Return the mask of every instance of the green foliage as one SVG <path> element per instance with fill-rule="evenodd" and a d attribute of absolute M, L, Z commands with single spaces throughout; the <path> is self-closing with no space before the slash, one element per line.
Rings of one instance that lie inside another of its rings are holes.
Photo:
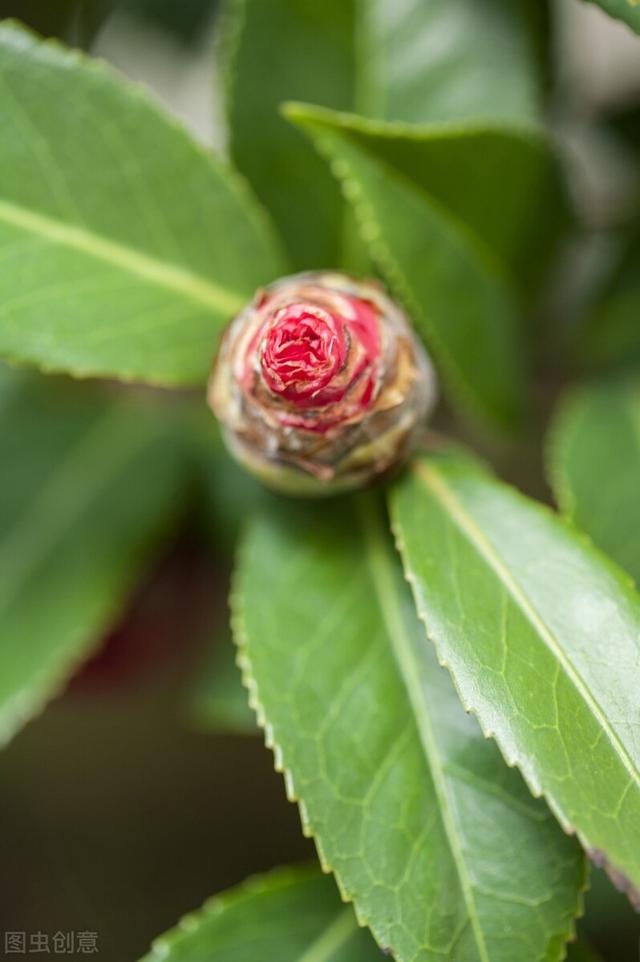
<path fill-rule="evenodd" d="M 574 831 L 597 862 L 605 861 L 623 887 L 640 886 L 640 850 L 636 842 L 640 815 L 640 748 L 635 727 L 627 724 L 637 710 L 637 673 L 640 632 L 640 599 L 624 576 L 550 512 L 466 463 L 445 457 L 418 460 L 391 492 L 392 522 L 419 613 L 443 663 L 448 665 L 465 708 L 476 713 L 485 733 L 495 738 L 509 764 L 518 764 L 535 796 L 543 793 L 566 829 Z"/>
<path fill-rule="evenodd" d="M 321 510 L 280 504 L 256 518 L 243 545 L 233 595 L 234 625 L 252 701 L 287 782 L 289 796 L 299 801 L 305 830 L 314 834 L 324 866 L 334 870 L 344 896 L 353 900 L 360 920 L 370 925 L 380 945 L 389 946 L 398 962 L 437 960 L 510 962 L 519 957 L 559 960 L 577 911 L 583 868 L 574 843 L 562 834 L 541 804 L 530 800 L 519 776 L 505 768 L 494 745 L 484 741 L 476 723 L 465 716 L 415 617 L 376 502 L 366 496 Z"/>
<path fill-rule="evenodd" d="M 109 398 L 103 391 L 78 389 L 67 383 L 51 384 L 2 370 L 0 380 L 0 711 L 0 742 L 4 743 L 57 692 L 114 621 L 158 538 L 167 532 L 181 503 L 180 492 L 184 482 L 183 459 L 174 431 L 162 413 L 144 403 Z"/>
<path fill-rule="evenodd" d="M 428 194 L 434 205 L 446 211 L 453 221 L 452 230 L 466 228 L 486 244 L 511 273 L 514 283 L 521 283 L 550 256 L 550 244 L 559 226 L 568 216 L 558 161 L 544 131 L 532 124 L 477 120 L 455 123 L 412 124 L 376 121 L 302 104 L 290 103 L 284 105 L 284 113 L 293 122 L 320 140 L 324 132 L 340 134 L 409 182 L 416 190 Z"/>
<path fill-rule="evenodd" d="M 612 369 L 640 365 L 640 326 L 637 319 L 640 312 L 640 235 L 631 238 L 623 246 L 619 262 L 586 319 L 576 350 L 578 360 L 586 367 Z"/>
<path fill-rule="evenodd" d="M 320 150 L 328 156 L 356 215 L 361 232 L 377 265 L 398 297 L 406 303 L 415 324 L 437 357 L 454 395 L 470 410 L 496 422 L 502 427 L 512 427 L 522 412 L 524 387 L 520 323 L 515 296 L 499 260 L 464 224 L 441 209 L 442 187 L 434 198 L 424 188 L 429 175 L 421 161 L 436 136 L 427 134 L 426 141 L 408 131 L 404 154 L 414 171 L 420 170 L 420 180 L 410 179 L 405 169 L 390 166 L 385 149 L 387 138 L 358 137 L 361 125 L 355 120 L 355 137 L 349 124 L 331 123 L 326 114 L 300 112 L 296 107 L 293 115 L 310 130 Z M 451 145 L 458 138 L 443 132 L 441 144 Z M 473 152 L 473 137 L 463 145 Z M 382 158 L 376 148 L 382 143 Z"/>
<path fill-rule="evenodd" d="M 569 946 L 567 957 L 567 962 L 600 962 L 600 958 L 595 953 L 585 940 L 580 939 Z"/>
<path fill-rule="evenodd" d="M 44 44 L 14 25 L 0 26 L 0 106 L 7 134 L 0 145 L 0 350 L 3 356 L 81 375 L 98 374 L 172 385 L 203 383 L 210 364 L 216 333 L 258 286 L 283 270 L 275 242 L 262 215 L 235 174 L 207 155 L 174 123 L 167 119 L 142 91 L 127 86 L 105 67 L 50 42 Z"/>
<path fill-rule="evenodd" d="M 239 734 L 255 734 L 256 729 L 255 717 L 248 704 L 246 691 L 242 686 L 240 674 L 235 661 L 235 649 L 230 638 L 226 632 L 219 632 L 212 647 L 207 653 L 207 660 L 198 667 L 198 671 L 189 707 L 189 715 L 193 725 L 200 729 Z"/>
<path fill-rule="evenodd" d="M 211 959 L 220 962 L 247 962 L 260 959 L 282 962 L 317 962 L 381 962 L 384 957 L 365 930 L 359 928 L 352 910 L 342 904 L 332 880 L 315 869 L 285 869 L 251 879 L 243 885 L 215 897 L 198 912 L 186 917 L 177 928 L 156 940 L 151 951 L 141 962 L 200 962 Z"/>
<path fill-rule="evenodd" d="M 480 7 L 475 0 L 415 0 L 391 5 L 385 0 L 327 0 L 319 5 L 302 0 L 232 0 L 226 20 L 223 47 L 231 157 L 275 216 L 294 264 L 298 269 L 337 266 L 346 259 L 345 217 L 337 186 L 304 139 L 277 114 L 280 103 L 295 99 L 384 119 L 421 123 L 478 118 L 522 121 L 537 116 L 540 87 L 535 35 L 542 17 L 521 0 L 489 0 Z M 504 71 L 509 71 L 509 84 L 503 83 Z"/>
<path fill-rule="evenodd" d="M 640 898 L 640 601 L 629 577 L 640 578 L 640 393 L 619 373 L 640 360 L 637 210 L 629 200 L 623 257 L 575 327 L 578 337 L 571 359 L 533 338 L 568 303 L 588 303 L 588 296 L 557 258 L 566 227 L 587 234 L 564 189 L 564 163 L 540 125 L 546 112 L 544 74 L 555 36 L 547 37 L 546 3 L 529 0 L 228 0 L 220 43 L 231 163 L 212 157 L 144 93 L 98 62 L 4 22 L 0 34 L 0 357 L 50 371 L 179 388 L 203 386 L 222 327 L 261 286 L 292 268 L 376 270 L 409 313 L 439 367 L 444 397 L 428 447 L 385 486 L 402 565 L 393 545 L 382 500 L 373 492 L 313 504 L 272 498 L 231 464 L 200 394 L 185 398 L 0 369 L 0 742 L 5 742 L 55 695 L 114 623 L 145 566 L 187 506 L 185 530 L 229 572 L 232 547 L 244 527 L 234 580 L 233 621 L 248 697 L 225 628 L 216 628 L 187 708 L 200 727 L 229 734 L 256 732 L 253 707 L 304 824 L 340 888 L 313 868 L 271 874 L 218 897 L 157 942 L 145 960 L 367 962 L 389 953 L 399 962 L 581 962 L 595 959 L 586 943 L 571 943 L 582 907 L 587 852 L 636 903 Z M 548 468 L 563 519 L 498 481 L 442 430 L 484 447 L 476 422 L 519 433 L 520 448 L 492 448 L 528 490 L 542 490 L 541 455 L 527 426 L 541 435 L 556 388 L 568 391 L 552 421 Z M 639 30 L 640 6 L 631 0 L 602 0 L 601 6 Z M 575 362 L 607 371 L 610 381 L 574 388 Z M 136 1 L 134 5 L 170 19 L 187 9 Z M 574 108 L 555 83 L 558 124 Z M 559 304 L 544 286 L 551 270 L 558 274 Z M 462 429 L 450 415 L 452 406 L 472 416 Z"/>
<path fill-rule="evenodd" d="M 640 583 L 640 421 L 640 387 L 636 384 L 623 382 L 618 384 L 607 383 L 578 390 L 571 394 L 561 407 L 552 430 L 549 457 L 550 475 L 559 505 L 577 526 L 587 532 L 596 544 L 608 553 Z"/>

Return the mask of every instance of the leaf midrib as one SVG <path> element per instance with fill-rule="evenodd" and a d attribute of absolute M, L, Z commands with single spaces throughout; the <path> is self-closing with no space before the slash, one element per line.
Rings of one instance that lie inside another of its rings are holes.
<path fill-rule="evenodd" d="M 438 801 L 440 814 L 460 883 L 466 908 L 481 962 L 491 962 L 479 918 L 471 879 L 464 857 L 463 848 L 455 821 L 451 814 L 452 805 L 446 783 L 443 761 L 428 713 L 425 707 L 419 680 L 420 669 L 416 664 L 412 646 L 406 635 L 406 626 L 394 586 L 394 575 L 389 563 L 388 555 L 375 504 L 363 495 L 358 503 L 360 519 L 367 544 L 367 556 L 380 610 L 388 632 L 396 662 L 413 710 L 420 740 Z"/>
<path fill-rule="evenodd" d="M 0 221 L 32 234 L 46 242 L 78 251 L 99 261 L 121 269 L 145 282 L 166 289 L 216 313 L 232 315 L 241 309 L 246 299 L 240 292 L 230 291 L 186 269 L 144 253 L 132 247 L 112 240 L 86 228 L 59 221 L 25 207 L 0 199 Z"/>
<path fill-rule="evenodd" d="M 495 547 L 489 540 L 460 502 L 437 469 L 418 460 L 412 466 L 414 473 L 428 488 L 457 527 L 489 565 L 509 595 L 561 665 L 606 735 L 632 781 L 640 786 L 640 773 L 617 734 L 609 725 L 606 714 L 582 677 L 567 656 L 552 630 L 538 613 L 525 591 L 512 574 Z"/>

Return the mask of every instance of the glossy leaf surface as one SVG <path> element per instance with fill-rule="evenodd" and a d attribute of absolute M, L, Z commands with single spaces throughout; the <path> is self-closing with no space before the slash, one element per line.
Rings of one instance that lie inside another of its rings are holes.
<path fill-rule="evenodd" d="M 465 707 L 477 714 L 484 731 L 495 738 L 508 762 L 519 766 L 534 794 L 544 794 L 563 825 L 577 834 L 597 863 L 606 862 L 617 883 L 632 894 L 640 884 L 640 701 L 637 682 L 640 665 L 640 601 L 628 578 L 553 513 L 454 456 L 419 460 L 394 487 L 391 497 L 393 525 L 420 615 L 443 663 L 449 667 Z"/>
<path fill-rule="evenodd" d="M 506 769 L 494 745 L 483 739 L 475 721 L 466 717 L 418 622 L 377 502 L 365 498 L 319 506 L 277 505 L 254 521 L 244 544 L 233 595 L 234 627 L 252 700 L 292 797 L 299 801 L 304 827 L 315 837 L 323 863 L 334 871 L 344 896 L 353 900 L 359 917 L 399 962 L 489 962 L 513 962 L 514 958 L 560 960 L 577 909 L 583 869 L 576 843 L 564 836 L 542 804 L 532 800 L 518 774 Z"/>

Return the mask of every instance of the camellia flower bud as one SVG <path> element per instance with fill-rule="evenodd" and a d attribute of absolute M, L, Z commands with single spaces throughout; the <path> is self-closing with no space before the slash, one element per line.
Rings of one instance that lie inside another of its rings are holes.
<path fill-rule="evenodd" d="M 330 493 L 360 486 L 398 463 L 406 454 L 435 397 L 435 374 L 424 350 L 415 337 L 406 316 L 375 281 L 360 281 L 336 272 L 316 272 L 287 277 L 258 292 L 252 302 L 227 326 L 209 383 L 209 403 L 222 424 L 226 442 L 237 458 L 271 487 L 294 494 Z"/>

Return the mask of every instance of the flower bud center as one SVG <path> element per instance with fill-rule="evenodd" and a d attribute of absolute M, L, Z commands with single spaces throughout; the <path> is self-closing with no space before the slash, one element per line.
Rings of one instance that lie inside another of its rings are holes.
<path fill-rule="evenodd" d="M 313 304 L 299 303 L 281 308 L 274 316 L 264 338 L 260 355 L 260 363 L 263 376 L 271 391 L 286 400 L 295 402 L 301 407 L 325 405 L 335 400 L 335 391 L 325 390 L 336 374 L 344 364 L 347 352 L 347 342 L 342 320 L 323 308 Z"/>

